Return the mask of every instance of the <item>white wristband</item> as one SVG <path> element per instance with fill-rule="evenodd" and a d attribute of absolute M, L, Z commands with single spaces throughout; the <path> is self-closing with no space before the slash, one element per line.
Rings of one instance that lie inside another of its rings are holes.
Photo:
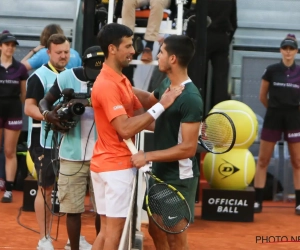
<path fill-rule="evenodd" d="M 161 103 L 157 103 L 148 110 L 146 111 L 156 120 L 165 110 L 162 104 Z"/>

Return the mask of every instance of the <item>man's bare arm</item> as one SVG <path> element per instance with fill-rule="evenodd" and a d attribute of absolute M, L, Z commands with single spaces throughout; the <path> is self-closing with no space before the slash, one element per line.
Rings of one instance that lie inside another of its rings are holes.
<path fill-rule="evenodd" d="M 176 161 L 189 158 L 195 155 L 197 147 L 197 143 L 200 124 L 200 122 L 194 123 L 182 123 L 182 142 L 170 148 L 163 150 L 161 150 L 146 152 L 146 156 L 143 151 L 140 151 L 136 154 L 131 157 L 135 166 L 139 168 L 145 165 L 147 161 L 162 162 L 169 162 Z"/>
<path fill-rule="evenodd" d="M 111 121 L 112 125 L 120 136 L 124 139 L 128 139 L 132 137 L 136 134 L 149 126 L 163 111 L 167 108 L 172 105 L 176 98 L 181 94 L 184 87 L 180 88 L 171 90 L 167 89 L 163 95 L 160 101 L 152 107 L 150 107 L 149 112 L 146 112 L 143 114 L 129 118 L 126 114 L 118 116 Z"/>
<path fill-rule="evenodd" d="M 158 101 L 155 97 L 152 91 L 152 93 L 133 87 L 133 91 L 134 93 L 137 97 L 141 103 L 144 108 L 147 109 L 148 109 L 158 102 Z"/>
<path fill-rule="evenodd" d="M 145 128 L 145 130 L 147 130 L 154 131 L 155 127 L 155 121 L 153 121 L 150 125 Z M 142 107 L 142 109 L 137 110 L 134 112 L 134 116 L 140 115 L 145 113 L 145 111 Z"/>
<path fill-rule="evenodd" d="M 43 120 L 44 118 L 42 114 L 41 114 L 39 109 L 37 105 L 38 105 L 36 99 L 32 98 L 29 98 L 25 100 L 24 112 L 26 115 L 31 117 L 36 120 Z"/>
<path fill-rule="evenodd" d="M 150 161 L 169 162 L 189 158 L 195 155 L 197 147 L 197 143 L 199 130 L 200 126 L 200 122 L 195 122 L 197 123 L 183 123 L 182 126 L 182 142 L 175 146 L 168 149 L 156 151 L 154 151 L 147 153 L 147 160 Z"/>
<path fill-rule="evenodd" d="M 117 117 L 111 121 L 112 126 L 114 127 L 120 136 L 124 139 L 128 139 L 132 137 L 144 129 L 151 124 L 154 120 L 154 118 L 147 112 L 144 113 L 144 114 L 128 118 L 128 116 L 126 115 L 122 115 Z"/>

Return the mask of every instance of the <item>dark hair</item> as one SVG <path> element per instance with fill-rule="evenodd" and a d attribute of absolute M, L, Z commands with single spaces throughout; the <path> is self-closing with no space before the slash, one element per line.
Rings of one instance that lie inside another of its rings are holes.
<path fill-rule="evenodd" d="M 170 36 L 169 36 L 164 40 L 165 48 L 169 56 L 174 55 L 176 56 L 178 60 L 178 64 L 183 67 L 187 67 L 193 56 L 195 52 L 195 49 L 193 41 L 188 37 L 183 35 L 172 35 Z"/>
<path fill-rule="evenodd" d="M 47 48 L 50 49 L 51 44 L 62 44 L 66 41 L 68 41 L 67 37 L 62 34 L 54 34 L 50 36 L 47 42 Z"/>
<path fill-rule="evenodd" d="M 11 33 L 7 30 L 3 30 L 1 34 L 0 35 L 0 40 L 2 35 L 3 34 L 9 34 Z M 1 49 L 0 51 L 0 57 L 1 55 Z"/>
<path fill-rule="evenodd" d="M 108 47 L 111 43 L 112 44 L 117 47 L 121 44 L 123 36 L 124 37 L 129 37 L 133 36 L 133 31 L 128 27 L 124 25 L 115 23 L 111 23 L 103 26 L 99 32 L 97 38 L 99 44 L 106 58 L 108 57 Z"/>
<path fill-rule="evenodd" d="M 289 34 L 285 37 L 288 38 L 290 38 L 294 40 L 296 40 L 296 36 L 293 34 Z"/>
<path fill-rule="evenodd" d="M 57 24 L 48 24 L 43 30 L 40 36 L 40 44 L 46 47 L 48 47 L 47 44 L 47 42 L 51 35 L 56 34 L 64 34 L 62 28 Z"/>

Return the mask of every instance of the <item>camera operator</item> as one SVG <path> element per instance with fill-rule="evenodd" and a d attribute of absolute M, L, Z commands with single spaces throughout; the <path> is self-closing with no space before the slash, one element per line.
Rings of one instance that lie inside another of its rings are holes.
<path fill-rule="evenodd" d="M 100 47 L 98 46 L 89 47 L 84 53 L 83 58 L 83 67 L 68 69 L 60 74 L 52 87 L 39 104 L 40 112 L 43 113 L 46 121 L 52 124 L 53 129 L 63 129 L 68 126 L 69 131 L 64 135 L 59 149 L 60 163 L 60 171 L 58 181 L 58 195 L 60 203 L 60 212 L 67 214 L 67 230 L 70 241 L 70 246 L 72 250 L 85 249 L 91 249 L 91 245 L 82 245 L 80 240 L 81 222 L 81 215 L 85 210 L 84 205 L 87 183 L 90 171 L 90 160 L 92 156 L 94 144 L 96 139 L 96 131 L 94 127 L 94 115 L 90 100 L 89 86 L 96 78 L 100 71 L 104 57 Z M 67 103 L 63 102 L 62 108 L 50 111 L 52 106 L 62 95 Z M 100 223 L 100 216 L 97 221 Z M 100 231 L 100 224 L 98 229 Z"/>
<path fill-rule="evenodd" d="M 51 151 L 52 146 L 51 142 L 52 136 L 52 131 L 49 131 L 48 135 L 45 134 L 45 122 L 43 117 L 38 108 L 38 104 L 54 83 L 56 77 L 60 72 L 64 71 L 70 57 L 70 43 L 64 35 L 60 34 L 52 34 L 47 42 L 47 52 L 49 56 L 49 62 L 36 70 L 27 80 L 27 90 L 24 110 L 25 114 L 29 116 L 28 133 L 28 142 L 29 152 L 34 164 L 38 178 L 38 189 L 34 204 L 36 217 L 38 223 L 40 234 L 40 239 L 38 243 L 37 249 L 54 249 L 49 235 L 50 233 L 50 228 L 49 224 L 51 214 L 48 208 L 51 208 L 51 196 L 56 176 L 51 163 Z"/>

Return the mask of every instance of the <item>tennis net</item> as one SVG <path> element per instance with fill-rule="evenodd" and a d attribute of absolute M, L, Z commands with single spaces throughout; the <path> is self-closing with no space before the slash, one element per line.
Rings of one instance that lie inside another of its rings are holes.
<path fill-rule="evenodd" d="M 130 250 L 134 247 L 135 239 L 136 226 L 137 208 L 137 188 L 138 176 L 138 172 L 137 170 L 137 174 L 134 180 L 130 203 L 129 210 L 124 226 L 118 250 Z"/>

